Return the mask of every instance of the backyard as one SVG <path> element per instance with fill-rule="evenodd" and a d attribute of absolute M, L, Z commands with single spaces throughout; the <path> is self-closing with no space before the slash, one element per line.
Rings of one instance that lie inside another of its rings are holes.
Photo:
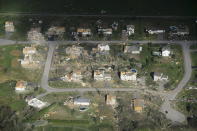
<path fill-rule="evenodd" d="M 23 58 L 22 49 L 26 46 L 24 45 L 11 45 L 9 46 L 0 46 L 0 53 L 1 51 L 0 58 L 0 78 L 1 76 L 0 82 L 4 82 L 10 80 L 23 80 L 33 82 L 39 82 L 42 74 L 41 70 L 43 69 L 31 70 L 25 69 L 21 67 L 19 60 Z"/>
<path fill-rule="evenodd" d="M 181 46 L 177 45 L 170 45 L 171 50 L 172 50 L 173 54 L 169 57 L 165 58 L 160 56 L 152 56 L 151 53 L 154 50 L 158 51 L 164 46 L 169 46 L 169 45 L 162 45 L 156 44 L 158 45 L 150 44 L 150 43 L 146 45 L 143 45 L 143 50 L 140 56 L 141 56 L 140 60 L 142 64 L 143 67 L 141 73 L 143 74 L 145 73 L 150 84 L 152 77 L 150 76 L 151 72 L 160 72 L 168 76 L 169 78 L 168 85 L 171 85 L 166 89 L 172 89 L 176 87 L 176 86 L 182 78 L 184 70 L 183 67 L 183 59 L 182 50 Z M 144 57 L 145 56 L 147 57 Z"/>
<path fill-rule="evenodd" d="M 104 96 L 89 92 L 83 95 L 84 98 L 88 98 L 91 100 L 91 104 L 86 111 L 79 111 L 79 107 L 68 104 L 69 105 L 63 105 L 63 104 L 68 98 L 73 97 L 79 96 L 81 94 L 75 93 L 66 93 L 50 94 L 41 99 L 43 100 L 52 103 L 52 105 L 34 114 L 29 120 L 46 120 L 49 122 L 48 126 L 51 126 L 55 128 L 57 126 L 65 127 L 65 131 L 67 127 L 71 129 L 72 128 L 76 130 L 80 129 L 83 130 L 97 131 L 99 129 L 105 129 L 108 131 L 112 131 L 114 127 L 113 123 L 114 119 L 114 110 L 109 106 L 105 104 Z M 43 128 L 47 128 L 47 126 L 45 127 L 41 127 Z"/>

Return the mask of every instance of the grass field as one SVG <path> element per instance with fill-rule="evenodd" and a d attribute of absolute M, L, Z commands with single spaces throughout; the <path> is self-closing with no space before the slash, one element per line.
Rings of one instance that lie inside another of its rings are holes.
<path fill-rule="evenodd" d="M 193 44 L 195 45 L 191 45 L 190 48 L 191 49 L 197 49 L 197 44 Z"/>
<path fill-rule="evenodd" d="M 192 66 L 197 66 L 197 52 L 192 52 L 191 54 L 192 62 Z"/>
<path fill-rule="evenodd" d="M 178 104 L 178 108 L 179 106 L 180 110 L 184 112 L 184 113 L 190 115 L 188 114 L 193 114 L 197 115 L 197 104 L 194 102 L 188 102 L 190 101 L 186 102 L 186 101 L 184 102 L 179 102 Z M 179 94 L 178 98 L 180 99 L 191 100 L 195 100 L 193 101 L 197 100 L 197 95 L 196 97 L 197 90 L 184 90 Z"/>
<path fill-rule="evenodd" d="M 86 128 L 80 127 L 68 127 L 70 126 L 64 127 L 60 127 L 50 126 L 51 125 L 43 127 L 39 127 L 33 130 L 36 131 L 44 131 L 42 130 L 51 131 L 90 131 Z"/>
<path fill-rule="evenodd" d="M 26 102 L 24 100 L 20 99 L 19 94 L 18 96 L 15 92 L 14 86 L 15 88 L 15 82 L 13 81 L 9 81 L 5 83 L 0 83 L 0 105 L 5 105 L 10 106 L 13 110 L 20 111 L 26 106 Z"/>
<path fill-rule="evenodd" d="M 113 129 L 113 122 L 114 120 L 113 115 L 113 111 L 111 107 L 106 105 L 103 96 L 99 96 L 98 94 L 94 93 L 87 93 L 83 94 L 83 97 L 88 98 L 91 100 L 91 104 L 88 109 L 88 110 L 84 112 L 80 112 L 78 107 L 66 105 L 67 106 L 63 105 L 63 103 L 67 98 L 71 96 L 75 97 L 80 94 L 76 93 L 62 93 L 50 94 L 44 97 L 43 100 L 54 104 L 34 114 L 31 119 L 33 120 L 42 119 L 46 120 L 50 123 L 46 127 L 42 127 L 48 129 L 48 126 L 52 126 L 56 129 L 56 126 L 60 127 L 64 127 L 64 128 L 60 128 L 56 130 L 60 130 L 64 129 L 67 130 L 67 128 L 74 131 L 83 130 L 97 131 L 99 129 L 105 129 L 108 131 L 112 131 Z M 100 117 L 104 117 L 104 119 L 100 121 Z M 46 114 L 50 115 L 46 117 Z M 40 129 L 39 127 L 38 130 Z"/>
<path fill-rule="evenodd" d="M 193 69 L 192 71 L 192 75 L 189 83 L 187 84 L 190 86 L 197 86 L 197 81 L 196 83 L 197 77 L 197 69 Z M 197 66 L 197 52 L 192 52 L 191 55 L 192 62 L 192 66 Z"/>
<path fill-rule="evenodd" d="M 79 88 L 83 86 L 79 83 L 69 82 L 65 82 L 61 80 L 62 81 L 58 80 L 60 81 L 50 81 L 49 84 L 51 87 L 58 88 Z"/>

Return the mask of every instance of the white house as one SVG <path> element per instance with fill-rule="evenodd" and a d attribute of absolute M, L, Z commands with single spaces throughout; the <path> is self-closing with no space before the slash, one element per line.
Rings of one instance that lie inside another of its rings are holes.
<path fill-rule="evenodd" d="M 167 81 L 168 80 L 168 76 L 164 75 L 163 74 L 163 73 L 154 72 L 153 80 L 156 81 L 161 81 L 166 80 Z"/>
<path fill-rule="evenodd" d="M 133 34 L 134 34 L 135 30 L 135 26 L 133 25 L 127 25 L 127 32 L 129 36 Z"/>
<path fill-rule="evenodd" d="M 165 30 L 147 30 L 148 33 L 152 35 L 155 34 L 160 34 L 165 33 Z"/>
<path fill-rule="evenodd" d="M 74 105 L 81 106 L 89 106 L 90 104 L 90 100 L 86 98 L 78 98 L 74 99 Z"/>
<path fill-rule="evenodd" d="M 136 81 L 137 79 L 137 71 L 133 69 L 134 70 L 128 71 L 121 71 L 120 74 L 120 79 L 124 81 Z"/>
<path fill-rule="evenodd" d="M 112 29 L 110 28 L 105 28 L 107 29 L 100 28 L 102 29 L 98 29 L 98 33 L 100 34 L 107 35 L 112 35 Z"/>
<path fill-rule="evenodd" d="M 107 44 L 98 44 L 98 50 L 102 52 L 107 51 L 107 53 L 110 49 L 109 45 Z"/>
<path fill-rule="evenodd" d="M 169 47 L 163 47 L 162 50 L 161 54 L 163 55 L 161 56 L 168 57 L 169 57 L 171 53 L 171 51 Z"/>
<path fill-rule="evenodd" d="M 41 102 L 43 101 L 36 99 L 38 98 L 34 98 L 28 101 L 28 105 L 36 108 L 41 109 L 47 106 L 48 103 L 46 102 Z"/>

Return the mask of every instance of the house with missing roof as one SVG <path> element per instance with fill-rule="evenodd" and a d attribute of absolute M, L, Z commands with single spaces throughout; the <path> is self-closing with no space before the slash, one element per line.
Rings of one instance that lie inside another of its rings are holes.
<path fill-rule="evenodd" d="M 28 40 L 36 44 L 42 44 L 46 42 L 44 36 L 41 32 L 41 28 L 31 28 L 29 32 L 28 30 L 27 38 L 28 36 Z"/>
<path fill-rule="evenodd" d="M 130 46 L 125 46 L 124 51 L 124 53 L 139 54 L 140 54 L 141 50 L 142 52 L 142 47 L 138 45 L 132 45 Z"/>
<path fill-rule="evenodd" d="M 24 59 L 20 60 L 21 62 L 21 66 L 24 68 L 34 68 L 39 66 L 40 62 L 35 60 L 34 61 L 34 56 L 37 52 L 37 49 L 33 46 L 29 47 L 27 47 L 23 48 L 23 51 Z"/>
<path fill-rule="evenodd" d="M 50 104 L 46 103 L 48 102 L 44 102 L 36 98 L 34 98 L 32 99 L 27 101 L 28 105 L 34 107 L 35 108 L 42 109 Z"/>
<path fill-rule="evenodd" d="M 155 72 L 153 74 L 153 80 L 156 81 L 167 81 L 168 80 L 168 76 L 164 75 L 163 73 Z"/>
<path fill-rule="evenodd" d="M 126 29 L 128 36 L 133 35 L 135 32 L 135 26 L 133 25 L 128 25 L 127 24 Z"/>
<path fill-rule="evenodd" d="M 77 82 L 81 82 L 83 78 L 82 71 L 80 70 L 76 70 L 78 71 L 73 71 L 67 74 L 63 77 L 62 78 L 63 81 L 67 81 L 72 82 L 70 81 Z"/>
<path fill-rule="evenodd" d="M 18 81 L 17 82 L 15 88 L 16 91 L 25 91 L 27 87 L 27 82 L 22 80 Z"/>
<path fill-rule="evenodd" d="M 67 47 L 66 50 L 66 54 L 70 56 L 69 57 L 73 58 L 74 59 L 79 57 L 82 56 L 84 49 L 84 48 L 79 46 L 73 45 L 74 46 Z"/>
<path fill-rule="evenodd" d="M 91 30 L 92 29 L 86 28 L 78 28 L 77 31 L 78 36 L 85 37 L 91 36 L 92 35 Z"/>
<path fill-rule="evenodd" d="M 96 71 L 95 69 L 93 74 L 94 80 L 100 81 L 104 80 L 108 81 L 112 80 L 111 72 L 107 71 L 104 69 L 97 69 Z"/>
<path fill-rule="evenodd" d="M 108 94 L 106 95 L 105 96 L 105 101 L 106 105 L 115 106 L 117 104 L 116 97 L 116 96 Z"/>
<path fill-rule="evenodd" d="M 79 106 L 89 106 L 90 104 L 90 100 L 86 98 L 84 98 L 78 97 L 80 98 L 75 98 L 73 102 L 74 105 Z"/>
<path fill-rule="evenodd" d="M 15 27 L 13 22 L 11 21 L 6 21 L 5 24 L 5 32 L 9 33 L 13 33 L 15 31 Z"/>
<path fill-rule="evenodd" d="M 143 111 L 144 107 L 144 99 L 136 98 L 131 101 L 133 109 L 135 112 L 140 113 Z"/>

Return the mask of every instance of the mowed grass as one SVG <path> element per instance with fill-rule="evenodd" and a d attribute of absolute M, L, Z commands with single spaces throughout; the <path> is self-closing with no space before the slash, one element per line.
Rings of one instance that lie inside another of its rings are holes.
<path fill-rule="evenodd" d="M 190 46 L 190 49 L 197 49 L 197 44 L 194 44 Z"/>
<path fill-rule="evenodd" d="M 66 82 L 58 80 L 59 81 L 50 81 L 49 84 L 51 87 L 58 88 L 79 88 L 83 86 L 79 83 L 75 82 Z"/>
<path fill-rule="evenodd" d="M 191 55 L 192 62 L 192 66 L 197 66 L 197 52 L 192 52 Z"/>
<path fill-rule="evenodd" d="M 197 86 L 197 69 L 194 68 L 192 71 L 192 75 L 189 83 L 187 84 L 190 86 Z M 192 52 L 191 55 L 192 62 L 192 66 L 197 66 L 197 52 Z"/>
<path fill-rule="evenodd" d="M 186 101 L 179 101 L 177 104 L 177 105 L 181 111 L 182 111 L 186 114 L 191 114 L 189 113 L 197 114 L 197 106 L 196 102 L 192 102 L 188 101 L 187 100 L 195 101 L 197 99 L 196 92 L 197 94 L 197 90 L 193 89 L 194 90 L 184 90 L 179 94 L 178 99 L 183 100 L 184 100 Z"/>
<path fill-rule="evenodd" d="M 113 129 L 113 120 L 114 122 L 113 113 L 113 108 L 105 104 L 105 100 L 104 96 L 101 96 L 95 93 L 87 93 L 83 94 L 84 99 L 85 98 L 89 98 L 91 100 L 91 104 L 88 109 L 87 111 L 81 112 L 79 111 L 79 107 L 76 107 L 72 105 L 63 105 L 64 101 L 70 97 L 75 97 L 79 95 L 76 91 L 75 93 L 53 93 L 48 95 L 41 99 L 50 103 L 55 103 L 50 106 L 33 115 L 32 120 L 42 119 L 47 120 L 48 120 L 50 126 L 72 127 L 76 127 L 73 129 L 71 128 L 70 130 L 83 129 L 94 131 L 94 128 L 104 129 L 105 128 L 109 130 L 107 131 L 112 131 Z M 101 121 L 100 118 L 101 116 L 105 116 L 104 120 Z M 45 114 L 49 114 L 48 118 Z M 42 127 L 47 129 L 47 125 L 46 127 Z"/>
<path fill-rule="evenodd" d="M 39 127 L 34 130 L 35 131 L 44 131 L 42 130 L 51 131 L 89 131 L 89 130 L 85 128 L 84 130 L 84 128 L 76 127 L 55 127 L 48 125 L 49 126 Z"/>
<path fill-rule="evenodd" d="M 5 105 L 9 106 L 14 110 L 19 111 L 23 109 L 26 105 L 25 101 L 20 99 L 20 98 L 15 92 L 14 85 L 15 87 L 15 83 L 14 81 L 10 81 L 5 83 L 0 83 L 0 105 Z"/>
<path fill-rule="evenodd" d="M 21 67 L 19 59 L 21 59 L 23 58 L 22 49 L 26 46 L 24 45 L 11 45 L 9 46 L 0 46 L 0 79 L 0 83 L 9 80 L 23 80 L 35 82 L 39 81 L 39 76 L 41 71 L 39 70 L 28 70 Z"/>

